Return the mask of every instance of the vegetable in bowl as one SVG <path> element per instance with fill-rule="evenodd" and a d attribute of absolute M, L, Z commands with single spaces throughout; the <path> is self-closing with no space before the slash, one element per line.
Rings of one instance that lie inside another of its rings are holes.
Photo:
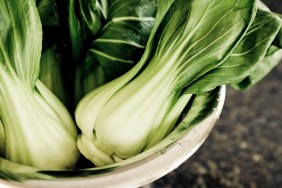
<path fill-rule="evenodd" d="M 265 76 L 281 59 L 281 16 L 272 12 L 257 0 L 208 0 L 164 0 L 154 1 L 144 0 L 136 1 L 112 0 L 66 1 L 44 0 L 5 0 L 1 3 L 0 22 L 0 140 L 0 163 L 1 177 L 8 179 L 43 179 L 90 174 L 128 164 L 146 157 L 173 143 L 186 133 L 190 128 L 209 116 L 218 103 L 218 91 L 220 86 L 229 84 L 238 89 L 244 89 L 250 87 Z M 84 157 L 92 162 L 90 166 L 79 166 Z M 60 36 L 49 35 L 56 32 Z"/>
<path fill-rule="evenodd" d="M 166 1 L 158 4 L 159 11 L 145 51 L 141 59 L 135 67 L 120 77 L 87 94 L 80 102 L 76 110 L 76 121 L 82 132 L 78 139 L 78 146 L 81 152 L 97 166 L 102 166 L 130 158 L 160 142 L 173 128 L 178 119 L 193 93 L 201 94 L 211 90 L 218 86 L 227 84 L 240 85 L 246 79 L 253 76 L 252 72 L 264 63 L 263 59 L 271 46 L 281 28 L 281 18 L 269 12 L 256 7 L 256 1 Z M 182 100 L 185 96 L 186 100 Z"/>
<path fill-rule="evenodd" d="M 1 137 L 1 156 L 8 160 L 21 164 L 33 166 L 42 169 L 56 170 L 72 168 L 78 159 L 79 152 L 76 146 L 77 128 L 69 113 L 63 104 L 56 98 L 54 94 L 42 84 L 38 78 L 39 74 L 40 58 L 42 42 L 42 33 L 41 24 L 36 7 L 33 1 L 1 1 L 0 8 L 0 75 L 0 101 Z"/>

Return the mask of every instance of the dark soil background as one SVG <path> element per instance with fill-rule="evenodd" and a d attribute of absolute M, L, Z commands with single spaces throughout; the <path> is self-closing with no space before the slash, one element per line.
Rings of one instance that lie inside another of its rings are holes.
<path fill-rule="evenodd" d="M 227 92 L 225 104 L 221 116 L 209 137 L 197 152 L 177 169 L 150 185 L 154 188 L 216 188 L 220 187 L 227 188 L 278 188 L 282 187 L 282 61 L 265 79 L 249 90 L 242 92 L 237 91 L 230 87 L 227 87 Z M 282 0 L 266 0 L 264 1 L 273 11 L 282 13 Z"/>

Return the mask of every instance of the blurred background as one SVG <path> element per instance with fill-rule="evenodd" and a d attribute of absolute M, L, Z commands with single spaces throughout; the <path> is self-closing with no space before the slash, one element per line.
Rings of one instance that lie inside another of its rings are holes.
<path fill-rule="evenodd" d="M 216 124 L 209 137 L 197 152 L 177 169 L 150 185 L 154 188 L 246 188 L 277 188 L 282 187 L 282 61 L 265 79 L 249 90 L 242 92 L 237 91 L 228 86 L 225 104 L 220 118 Z M 269 6 L 271 10 L 282 14 L 282 0 L 264 0 L 263 2 Z"/>

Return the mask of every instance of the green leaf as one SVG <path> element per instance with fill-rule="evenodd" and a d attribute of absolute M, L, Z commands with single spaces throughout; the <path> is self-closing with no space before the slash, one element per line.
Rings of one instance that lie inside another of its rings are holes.
<path fill-rule="evenodd" d="M 82 66 L 77 69 L 79 69 L 76 76 L 77 88 L 79 88 L 76 99 L 78 100 L 89 91 L 117 77 L 131 69 L 139 60 L 143 54 L 146 43 L 154 23 L 154 19 L 156 12 L 156 0 L 127 1 L 123 0 L 124 1 L 111 0 L 108 4 L 109 8 L 107 18 L 100 32 L 95 36 L 93 41 L 85 54 L 84 62 Z M 99 72 L 99 78 L 92 75 Z M 82 74 L 82 77 L 78 76 Z M 82 88 L 78 86 L 84 86 Z M 95 77 L 96 80 L 92 79 Z"/>
<path fill-rule="evenodd" d="M 66 0 L 67 10 L 67 20 L 70 48 L 72 60 L 75 64 L 80 64 L 79 61 L 81 61 L 81 57 L 83 57 L 85 52 L 81 50 L 86 50 L 89 44 L 89 40 L 93 41 L 93 38 L 100 29 L 103 23 L 107 16 L 107 8 L 108 10 L 107 0 L 91 0 L 87 1 L 77 0 L 78 1 L 72 0 Z M 59 1 L 62 11 L 65 5 L 65 4 Z"/>
<path fill-rule="evenodd" d="M 25 80 L 29 84 L 34 87 L 37 78 L 39 73 L 39 69 L 40 53 L 42 46 L 42 27 L 34 1 L 28 0 L 13 1 L 7 0 L 1 0 L 0 5 L 0 63 L 10 70 L 10 69 L 14 69 L 19 78 Z"/>
<path fill-rule="evenodd" d="M 270 49 L 272 44 L 278 33 L 281 28 L 282 20 L 277 16 L 271 12 L 262 10 L 258 10 L 254 22 L 242 40 L 239 44 L 234 50 L 228 59 L 221 65 L 212 70 L 198 79 L 188 87 L 191 93 L 201 93 L 209 90 L 221 85 L 233 84 L 235 86 L 239 82 L 245 79 L 252 79 L 247 77 L 252 74 L 255 69 L 261 69 L 256 71 L 256 78 L 260 71 L 260 77 L 262 77 L 268 73 L 272 67 L 278 63 L 277 60 L 270 63 L 267 54 Z M 278 54 L 274 54 L 273 58 L 277 58 Z M 251 82 L 255 83 L 254 81 Z"/>
<path fill-rule="evenodd" d="M 131 68 L 140 58 L 143 53 L 148 37 L 154 23 L 154 19 L 156 12 L 156 0 L 126 1 L 121 1 L 113 0 L 109 2 L 109 15 L 106 23 L 97 37 L 93 42 L 89 51 L 86 57 L 85 66 L 89 67 L 92 63 L 101 65 L 106 75 L 108 81 L 124 73 Z"/>
<path fill-rule="evenodd" d="M 102 26 L 102 22 L 103 24 L 105 20 L 106 19 L 102 13 L 99 8 L 103 8 L 102 9 L 103 12 L 107 12 L 107 2 L 106 0 L 102 0 L 102 1 L 101 5 L 100 2 L 97 0 L 89 0 L 87 1 L 83 0 L 79 0 L 79 9 L 80 17 L 83 33 L 84 39 L 86 40 L 89 36 L 88 37 L 89 33 L 90 33 L 92 37 L 96 35 L 100 30 Z"/>
<path fill-rule="evenodd" d="M 282 49 L 278 48 L 274 46 L 271 46 L 268 50 L 268 51 L 265 57 L 259 62 L 257 64 L 254 69 L 249 76 L 245 78 L 240 82 L 236 84 L 232 84 L 232 87 L 241 90 L 247 89 L 258 83 L 261 80 L 273 69 L 281 62 L 282 58 Z"/>
<path fill-rule="evenodd" d="M 178 78 L 179 80 L 177 84 L 176 89 L 184 86 L 188 86 L 203 75 L 224 63 L 231 53 L 243 38 L 253 21 L 256 14 L 256 10 L 255 1 L 212 1 L 203 7 L 200 1 L 196 1 L 192 8 L 189 16 L 194 19 L 185 25 L 185 31 L 182 33 L 190 33 L 187 38 L 183 37 L 186 35 L 182 35 L 184 40 L 186 44 L 180 53 L 181 54 L 180 59 L 181 65 L 177 65 L 180 66 Z M 182 41 L 181 37 L 178 41 Z M 200 9 L 204 10 L 199 12 Z"/>
<path fill-rule="evenodd" d="M 39 0 L 41 1 L 37 2 L 37 8 L 41 21 L 42 25 L 47 26 L 59 26 L 59 17 L 58 12 L 55 1 L 53 0 Z"/>
<path fill-rule="evenodd" d="M 67 0 L 67 5 L 66 3 L 67 9 L 67 20 L 69 40 L 70 50 L 72 62 L 77 62 L 79 58 L 80 54 L 83 44 L 83 35 L 82 31 L 81 24 L 75 13 L 75 0 Z M 65 5 L 63 4 L 61 6 L 63 9 Z"/>

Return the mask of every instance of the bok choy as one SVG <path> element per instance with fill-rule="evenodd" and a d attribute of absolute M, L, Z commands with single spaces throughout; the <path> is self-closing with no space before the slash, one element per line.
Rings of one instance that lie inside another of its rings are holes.
<path fill-rule="evenodd" d="M 129 158 L 153 146 L 166 136 L 168 132 L 163 130 L 171 130 L 175 123 L 174 119 L 179 117 L 186 105 L 180 105 L 176 112 L 174 107 L 187 92 L 191 83 L 201 76 L 224 63 L 239 43 L 253 22 L 256 14 L 256 6 L 255 1 L 223 1 L 217 0 L 211 1 L 197 0 L 191 1 L 177 0 L 159 1 L 157 14 L 154 27 L 142 58 L 134 68 L 120 77 L 91 92 L 82 99 L 77 107 L 75 117 L 78 125 L 82 132 L 78 139 L 78 147 L 85 156 L 98 166 L 105 165 Z M 168 118 L 170 114 L 174 114 L 172 119 Z"/>
<path fill-rule="evenodd" d="M 77 129 L 70 115 L 67 110 L 59 100 L 42 83 L 38 78 L 39 74 L 41 50 L 42 48 L 42 28 L 40 19 L 35 4 L 34 0 L 3 0 L 0 3 L 0 83 L 0 96 L 1 146 L 1 157 L 14 162 L 35 167 L 42 169 L 59 170 L 72 168 L 75 164 L 79 156 L 79 152 L 76 145 Z"/>

